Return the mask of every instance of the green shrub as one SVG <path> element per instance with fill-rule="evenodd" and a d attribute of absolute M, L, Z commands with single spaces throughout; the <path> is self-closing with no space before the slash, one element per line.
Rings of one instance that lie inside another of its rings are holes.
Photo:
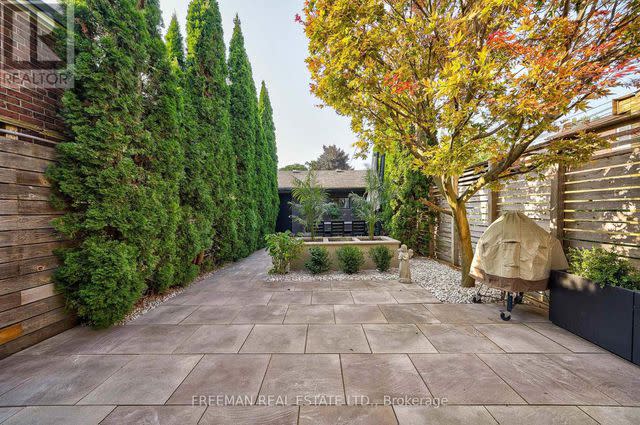
<path fill-rule="evenodd" d="M 329 252 L 326 248 L 322 247 L 313 247 L 309 249 L 310 256 L 308 261 L 305 263 L 305 267 L 313 274 L 317 274 L 325 272 L 329 270 L 330 266 Z"/>
<path fill-rule="evenodd" d="M 387 271 L 390 266 L 391 260 L 393 256 L 392 252 L 385 246 L 377 246 L 369 250 L 369 255 L 375 264 L 378 271 L 383 272 Z"/>
<path fill-rule="evenodd" d="M 607 251 L 601 248 L 595 248 L 591 249 L 572 249 L 569 251 L 570 265 L 570 272 L 590 280 L 602 287 L 606 285 L 615 286 L 636 290 L 640 290 L 640 272 L 634 269 L 629 261 L 620 257 L 614 252 Z"/>
<path fill-rule="evenodd" d="M 265 238 L 267 249 L 272 258 L 273 266 L 269 272 L 276 274 L 286 274 L 289 270 L 290 263 L 293 259 L 297 258 L 302 251 L 304 242 L 300 239 L 292 236 L 291 232 L 287 230 L 286 232 L 266 235 Z"/>
<path fill-rule="evenodd" d="M 364 256 L 362 250 L 357 247 L 353 246 L 346 246 L 339 248 L 336 252 L 340 268 L 344 272 L 348 274 L 352 274 L 357 273 L 360 269 L 364 262 Z"/>

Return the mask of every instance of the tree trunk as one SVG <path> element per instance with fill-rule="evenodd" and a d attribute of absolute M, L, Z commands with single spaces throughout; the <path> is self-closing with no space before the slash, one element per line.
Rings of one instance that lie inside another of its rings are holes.
<path fill-rule="evenodd" d="M 473 252 L 470 229 L 469 222 L 467 216 L 466 207 L 465 203 L 455 201 L 451 206 L 452 208 L 453 216 L 460 244 L 460 248 L 462 272 L 462 278 L 461 287 L 475 287 L 475 279 L 469 276 L 471 263 L 473 259 Z"/>

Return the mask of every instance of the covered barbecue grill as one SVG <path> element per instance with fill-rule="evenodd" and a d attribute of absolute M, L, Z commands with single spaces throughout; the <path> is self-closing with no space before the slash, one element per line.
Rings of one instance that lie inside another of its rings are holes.
<path fill-rule="evenodd" d="M 569 267 L 560 242 L 523 213 L 519 212 L 507 212 L 490 225 L 478 241 L 473 261 L 471 266 L 470 275 L 486 286 L 507 292 L 507 312 L 502 312 L 501 317 L 505 320 L 509 320 L 514 303 L 522 302 L 522 293 L 532 291 L 543 291 L 547 289 L 550 270 L 563 270 Z M 473 301 L 479 301 L 480 293 L 479 291 Z"/>

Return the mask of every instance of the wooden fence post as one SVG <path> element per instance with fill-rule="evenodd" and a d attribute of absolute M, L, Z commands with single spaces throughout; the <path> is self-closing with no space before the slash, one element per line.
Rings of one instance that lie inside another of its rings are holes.
<path fill-rule="evenodd" d="M 498 202 L 499 192 L 496 190 L 488 189 L 488 225 L 492 224 L 498 217 Z"/>
<path fill-rule="evenodd" d="M 564 194 L 565 172 L 566 170 L 564 165 L 558 165 L 551 182 L 550 205 L 550 231 L 552 235 L 560 240 L 564 244 L 563 240 L 564 232 Z"/>

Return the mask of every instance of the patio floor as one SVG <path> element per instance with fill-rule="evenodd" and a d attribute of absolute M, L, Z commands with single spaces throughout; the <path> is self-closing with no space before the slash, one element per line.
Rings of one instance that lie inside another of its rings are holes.
<path fill-rule="evenodd" d="M 640 424 L 639 368 L 551 324 L 543 314 L 530 307 L 518 306 L 510 323 L 500 321 L 497 305 L 441 304 L 424 289 L 396 282 L 362 281 L 271 283 L 263 281 L 270 259 L 262 251 L 217 273 L 127 325 L 98 332 L 79 326 L 0 362 L 0 424 L 134 424 L 338 424 L 515 424 Z"/>

